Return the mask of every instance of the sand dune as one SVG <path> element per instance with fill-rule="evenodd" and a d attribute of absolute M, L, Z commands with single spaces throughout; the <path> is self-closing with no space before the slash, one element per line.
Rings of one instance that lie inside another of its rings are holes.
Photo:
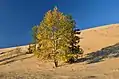
<path fill-rule="evenodd" d="M 112 24 L 110 25 L 102 26 L 94 28 L 83 30 L 82 31 L 81 35 L 80 35 L 82 38 L 80 44 L 83 49 L 84 49 L 85 53 L 88 53 L 96 51 L 101 49 L 102 48 L 112 45 L 113 45 L 119 42 L 119 24 Z"/>
<path fill-rule="evenodd" d="M 22 79 L 34 79 L 32 78 L 39 79 L 119 79 L 119 59 L 118 57 L 104 60 L 105 61 L 99 62 L 98 62 L 90 64 L 86 64 L 86 62 L 81 62 L 69 65 L 65 65 L 55 69 L 55 68 L 52 67 L 53 63 L 43 63 L 38 60 L 34 57 L 31 58 L 23 60 L 19 60 L 6 65 L 0 65 L 0 79 L 10 78 L 15 79 L 17 78 Z M 108 46 L 111 46 L 119 42 L 119 24 L 110 24 L 112 25 L 107 25 L 94 28 L 87 29 L 82 31 L 80 36 L 82 37 L 80 44 L 81 46 L 84 50 L 85 54 L 90 54 L 88 53 L 94 52 Z M 0 48 L 0 52 L 5 51 L 7 51 L 15 48 L 14 46 L 13 48 L 1 49 Z M 21 46 L 22 49 L 26 50 L 27 46 Z"/>
<path fill-rule="evenodd" d="M 27 51 L 28 47 L 28 45 L 23 46 L 13 47 L 8 48 L 4 48 L 0 49 L 0 52 L 4 52 L 16 49 L 16 48 L 20 48 L 25 51 Z"/>

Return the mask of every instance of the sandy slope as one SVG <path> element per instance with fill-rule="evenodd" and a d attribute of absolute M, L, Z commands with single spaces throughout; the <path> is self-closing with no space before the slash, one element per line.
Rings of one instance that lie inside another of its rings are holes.
<path fill-rule="evenodd" d="M 5 65 L 1 65 L 0 68 L 0 79 L 17 79 L 15 78 L 24 79 L 119 79 L 119 58 L 108 59 L 102 62 L 100 62 L 92 64 L 86 64 L 85 62 L 72 64 L 70 65 L 65 65 L 58 68 L 53 68 L 52 65 L 54 64 L 50 63 L 43 63 L 36 59 L 36 58 L 33 57 L 28 59 L 23 60 L 19 60 L 15 62 Z M 114 45 L 114 44 L 119 42 L 119 24 L 114 24 L 110 25 L 99 27 L 83 30 L 82 31 L 81 35 L 82 39 L 80 43 L 81 46 L 84 50 L 85 54 L 93 52 L 101 49 L 102 48 L 106 47 L 110 45 Z M 10 49 L 0 49 L 0 51 L 5 51 Z"/>
<path fill-rule="evenodd" d="M 28 45 L 26 45 L 24 46 L 13 47 L 0 49 L 0 52 L 4 52 L 12 50 L 18 48 L 22 48 L 23 51 L 26 51 L 28 47 Z"/>
<path fill-rule="evenodd" d="M 82 39 L 80 43 L 81 47 L 84 49 L 85 53 L 88 53 L 96 51 L 101 49 L 102 48 L 115 44 L 118 42 L 119 42 L 119 24 L 111 24 L 113 25 L 108 25 L 94 28 L 83 30 L 81 34 Z"/>

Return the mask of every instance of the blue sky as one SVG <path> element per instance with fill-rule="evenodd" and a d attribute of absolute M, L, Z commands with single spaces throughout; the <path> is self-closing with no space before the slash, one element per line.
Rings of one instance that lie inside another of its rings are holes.
<path fill-rule="evenodd" d="M 65 13 L 71 14 L 76 21 L 77 22 L 77 26 L 81 29 L 85 29 L 87 28 L 94 27 L 102 25 L 115 23 L 119 23 L 119 0 L 0 0 L 0 47 L 8 47 L 18 45 L 22 45 L 31 42 L 31 29 L 34 25 L 38 25 L 42 19 L 44 15 L 44 13 L 48 11 L 49 9 L 53 9 L 54 6 L 56 6 L 60 9 L 59 10 Z"/>

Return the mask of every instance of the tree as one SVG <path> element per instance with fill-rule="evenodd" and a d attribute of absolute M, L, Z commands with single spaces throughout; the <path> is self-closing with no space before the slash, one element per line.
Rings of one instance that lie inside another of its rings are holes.
<path fill-rule="evenodd" d="M 73 48 L 73 46 L 71 46 L 71 41 L 73 44 L 74 34 L 75 22 L 72 18 L 71 16 L 67 15 L 64 14 L 59 11 L 57 7 L 56 6 L 53 10 L 49 10 L 45 15 L 39 26 L 37 28 L 35 27 L 33 27 L 33 29 L 35 28 L 34 39 L 37 40 L 36 44 L 38 45 L 38 49 L 36 51 L 38 55 L 39 58 L 44 59 L 50 59 L 54 61 L 56 68 L 58 65 L 58 61 L 61 60 L 68 61 L 70 58 L 69 54 L 73 55 L 75 53 L 72 53 L 73 51 L 69 49 L 70 47 Z"/>
<path fill-rule="evenodd" d="M 72 63 L 76 61 L 78 58 L 80 54 L 82 58 L 84 52 L 82 48 L 80 48 L 79 41 L 80 43 L 80 39 L 79 34 L 81 33 L 80 29 L 77 29 L 75 28 L 72 33 L 72 40 L 71 40 L 69 48 L 71 52 L 71 54 L 73 54 L 73 56 L 71 56 L 71 58 L 66 62 Z"/>

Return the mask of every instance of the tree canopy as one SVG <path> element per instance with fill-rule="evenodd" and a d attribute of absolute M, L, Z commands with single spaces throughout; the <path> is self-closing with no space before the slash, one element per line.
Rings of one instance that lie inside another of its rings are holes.
<path fill-rule="evenodd" d="M 76 26 L 75 20 L 73 19 L 71 15 L 67 15 L 59 11 L 57 7 L 56 6 L 53 10 L 49 10 L 45 15 L 43 19 L 40 23 L 40 25 L 36 26 L 35 26 L 32 28 L 33 32 L 34 43 L 39 47 L 34 51 L 38 56 L 39 58 L 43 59 L 47 59 L 54 60 L 55 65 L 60 60 L 68 61 L 74 54 L 80 53 L 80 48 L 79 48 L 80 46 L 76 44 L 80 42 L 76 40 L 79 40 L 80 38 L 76 36 L 76 31 L 74 30 Z"/>

